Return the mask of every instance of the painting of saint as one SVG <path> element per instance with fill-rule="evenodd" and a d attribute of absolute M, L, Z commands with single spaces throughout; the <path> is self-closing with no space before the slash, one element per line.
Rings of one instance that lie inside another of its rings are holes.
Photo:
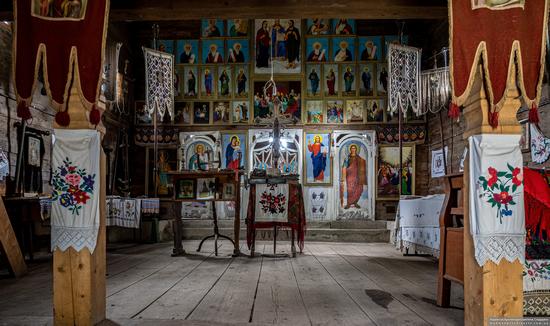
<path fill-rule="evenodd" d="M 193 121 L 194 124 L 209 124 L 210 122 L 210 103 L 208 102 L 195 102 L 194 104 Z"/>
<path fill-rule="evenodd" d="M 176 102 L 175 105 L 175 112 L 174 123 L 177 124 L 191 124 L 191 118 L 193 114 L 193 111 L 191 102 Z"/>
<path fill-rule="evenodd" d="M 202 38 L 220 37 L 224 36 L 223 34 L 224 28 L 224 24 L 223 20 L 215 19 L 203 19 L 201 22 L 201 34 Z"/>
<path fill-rule="evenodd" d="M 232 122 L 235 123 L 248 123 L 249 121 L 249 102 L 247 101 L 233 101 L 232 104 Z"/>
<path fill-rule="evenodd" d="M 493 9 L 498 9 L 519 8 L 523 8 L 526 0 L 472 0 L 472 9 L 486 8 Z"/>
<path fill-rule="evenodd" d="M 324 79 L 324 84 L 325 88 L 324 90 L 325 96 L 338 96 L 339 86 L 338 71 L 338 65 L 332 64 L 328 65 L 324 65 L 323 73 Z"/>
<path fill-rule="evenodd" d="M 400 185 L 399 178 L 399 146 L 381 146 L 378 160 L 377 183 L 377 196 L 381 199 L 385 199 L 398 198 Z M 404 146 L 402 155 L 403 159 L 403 165 L 401 187 L 401 195 L 410 195 L 414 194 L 414 147 L 410 146 Z"/>
<path fill-rule="evenodd" d="M 228 56 L 227 63 L 248 63 L 249 51 L 248 40 L 244 39 L 237 39 L 235 40 L 231 39 L 227 41 L 228 51 Z"/>
<path fill-rule="evenodd" d="M 378 76 L 377 77 L 377 95 L 383 95 L 387 94 L 388 86 L 388 78 L 389 78 L 386 64 L 378 64 L 377 67 Z"/>
<path fill-rule="evenodd" d="M 159 155 L 158 162 L 158 167 L 159 173 L 157 176 L 157 191 L 158 195 L 164 196 L 169 195 L 169 177 L 167 172 L 171 171 L 171 167 L 168 161 L 168 152 L 165 150 L 160 150 L 158 154 Z"/>
<path fill-rule="evenodd" d="M 306 61 L 311 62 L 326 62 L 328 53 L 329 42 L 328 38 L 324 38 L 307 38 L 306 42 L 306 46 L 308 53 Z"/>
<path fill-rule="evenodd" d="M 228 97 L 230 96 L 231 82 L 231 67 L 225 66 L 218 68 L 218 95 L 221 97 Z"/>
<path fill-rule="evenodd" d="M 214 103 L 213 114 L 213 123 L 216 124 L 225 124 L 229 123 L 230 119 L 230 109 L 229 102 L 216 102 Z"/>
<path fill-rule="evenodd" d="M 314 101 L 307 101 L 306 104 L 306 123 L 313 124 L 320 124 L 324 122 L 324 115 L 323 102 L 321 101 L 316 100 Z"/>
<path fill-rule="evenodd" d="M 316 18 L 312 18 L 314 19 L 307 19 L 307 34 L 310 35 L 326 35 L 330 33 L 331 26 L 330 21 L 330 19 Z"/>
<path fill-rule="evenodd" d="M 334 26 L 333 28 L 334 34 L 339 35 L 351 35 L 355 34 L 355 20 L 351 19 L 344 19 L 340 18 L 342 19 L 334 19 L 333 22 Z"/>
<path fill-rule="evenodd" d="M 190 170 L 208 170 L 209 166 L 210 157 L 209 159 L 209 153 L 212 152 L 212 148 L 207 144 L 203 142 L 196 142 L 194 145 L 189 147 L 187 155 L 188 159 L 188 164 L 187 168 Z"/>
<path fill-rule="evenodd" d="M 235 133 L 222 134 L 222 168 L 230 169 L 234 170 L 245 169 L 246 163 L 246 134 L 242 133 L 235 134 Z"/>
<path fill-rule="evenodd" d="M 340 37 L 332 39 L 333 59 L 334 62 L 349 62 L 354 60 L 355 44 L 355 38 L 351 37 Z"/>
<path fill-rule="evenodd" d="M 248 36 L 248 20 L 246 19 L 231 19 L 227 21 L 228 27 L 228 36 L 231 37 L 244 37 Z"/>
<path fill-rule="evenodd" d="M 359 65 L 360 81 L 359 86 L 360 84 L 360 96 L 374 96 L 374 86 L 373 88 L 374 81 L 373 76 L 375 76 L 372 64 L 365 64 Z"/>
<path fill-rule="evenodd" d="M 174 54 L 174 41 L 172 40 L 158 40 L 157 43 L 157 50 L 161 52 L 169 53 L 170 54 Z"/>
<path fill-rule="evenodd" d="M 202 63 L 211 64 L 220 63 L 224 63 L 224 40 L 209 40 L 207 41 L 203 41 L 203 47 L 202 55 L 204 59 Z"/>
<path fill-rule="evenodd" d="M 249 69 L 247 65 L 242 66 L 235 66 L 234 73 L 235 73 L 234 82 L 234 96 L 237 97 L 244 98 L 248 97 L 249 91 L 248 73 Z"/>
<path fill-rule="evenodd" d="M 332 181 L 331 171 L 332 169 L 331 165 L 332 161 L 330 155 L 331 136 L 330 133 L 317 132 L 313 133 L 305 132 L 305 138 L 306 146 L 304 156 L 305 158 L 304 173 L 306 177 L 305 184 L 308 185 L 330 185 Z"/>
<path fill-rule="evenodd" d="M 177 53 L 176 57 L 177 63 L 182 64 L 194 64 L 198 63 L 198 50 L 199 44 L 198 40 L 178 40 L 176 48 L 177 49 Z"/>
<path fill-rule="evenodd" d="M 273 65 L 273 69 L 275 73 L 281 73 L 285 74 L 301 72 L 300 57 L 301 59 L 301 44 L 300 19 L 270 19 L 268 20 L 255 20 L 255 50 L 256 60 L 255 73 L 260 74 L 267 74 L 271 73 L 271 65 Z"/>
<path fill-rule="evenodd" d="M 367 100 L 366 109 L 367 107 L 367 122 L 383 122 L 384 120 L 384 100 L 380 99 L 375 99 L 377 100 Z"/>
<path fill-rule="evenodd" d="M 363 123 L 364 119 L 364 109 L 365 101 L 363 100 L 347 100 L 346 103 L 346 122 L 349 123 Z"/>
<path fill-rule="evenodd" d="M 37 16 L 51 18 L 69 18 L 73 20 L 78 19 L 83 19 L 87 4 L 87 0 L 67 0 L 63 1 L 41 0 L 32 1 L 32 6 L 31 10 L 33 16 Z"/>
<path fill-rule="evenodd" d="M 321 66 L 319 65 L 307 65 L 306 70 L 308 74 L 307 77 L 307 95 L 311 97 L 314 97 L 322 95 L 321 94 L 320 80 L 321 76 Z"/>
<path fill-rule="evenodd" d="M 174 72 L 174 98 L 178 98 L 183 95 L 182 91 L 184 71 L 181 67 L 175 67 Z"/>
<path fill-rule="evenodd" d="M 214 85 L 215 81 L 215 72 L 216 71 L 211 68 L 216 68 L 215 67 L 208 67 L 203 67 L 202 79 L 201 86 L 201 96 L 206 97 L 210 97 L 214 95 L 215 91 Z"/>
<path fill-rule="evenodd" d="M 259 123 L 270 121 L 270 119 L 274 117 L 274 106 L 272 101 L 270 97 L 261 93 L 257 92 L 254 96 L 254 122 Z"/>
<path fill-rule="evenodd" d="M 198 81 L 198 68 L 193 66 L 186 66 L 183 71 L 184 71 L 183 76 L 183 93 L 184 97 L 191 98 L 196 98 L 198 93 L 197 91 Z"/>
<path fill-rule="evenodd" d="M 332 101 L 327 101 L 327 123 L 337 124 L 342 123 L 344 123 L 344 108 L 343 101 L 339 100 L 334 100 Z"/>
<path fill-rule="evenodd" d="M 355 72 L 355 66 L 349 66 L 345 65 L 343 71 L 344 69 L 344 73 L 342 75 L 342 83 L 344 87 L 343 95 L 346 96 L 355 96 L 356 94 Z"/>
<path fill-rule="evenodd" d="M 339 184 L 340 190 L 340 206 L 346 210 L 352 208 L 361 209 L 360 201 L 366 199 L 367 193 L 367 151 L 365 145 L 360 143 L 357 141 L 349 141 L 340 146 L 340 169 L 341 167 Z"/>
<path fill-rule="evenodd" d="M 381 38 L 380 36 L 371 36 L 367 37 L 361 37 L 358 39 L 359 43 L 359 49 L 360 61 L 381 60 L 383 59 L 381 53 L 382 49 Z"/>

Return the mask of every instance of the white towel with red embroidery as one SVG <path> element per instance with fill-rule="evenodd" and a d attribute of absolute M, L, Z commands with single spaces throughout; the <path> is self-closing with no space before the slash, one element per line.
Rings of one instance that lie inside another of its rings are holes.
<path fill-rule="evenodd" d="M 475 258 L 481 267 L 489 260 L 497 264 L 504 258 L 511 262 L 517 259 L 523 263 L 525 255 L 525 218 L 523 188 L 523 176 L 522 172 L 523 162 L 520 146 L 520 135 L 506 135 L 484 134 L 469 137 L 470 155 L 469 159 L 470 167 L 470 192 L 469 196 L 470 208 L 470 230 L 474 240 Z"/>
<path fill-rule="evenodd" d="M 257 184 L 256 187 L 255 222 L 288 222 L 289 186 L 288 184 Z"/>
<path fill-rule="evenodd" d="M 52 202 L 51 233 L 51 250 L 58 248 L 63 251 L 70 247 L 80 252 L 83 248 L 88 248 L 92 253 L 96 246 L 100 220 L 100 209 L 99 205 L 100 197 L 100 133 L 95 130 L 80 130 L 56 129 L 52 155 Z"/>

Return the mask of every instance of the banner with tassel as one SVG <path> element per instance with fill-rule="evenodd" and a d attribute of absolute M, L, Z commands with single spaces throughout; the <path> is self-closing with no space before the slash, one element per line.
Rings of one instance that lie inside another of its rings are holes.
<path fill-rule="evenodd" d="M 60 126 L 69 126 L 70 119 L 67 109 L 72 86 L 76 87 L 81 101 L 89 112 L 89 123 L 96 125 L 101 122 L 101 112 L 96 105 L 98 100 L 108 20 L 109 0 L 55 1 L 44 6 L 40 5 L 44 1 L 14 0 L 15 34 L 13 46 L 13 62 L 15 81 L 14 87 L 18 104 L 17 113 L 20 118 L 26 120 L 31 118 L 29 107 L 32 102 L 32 95 L 37 85 L 37 79 L 43 80 L 45 91 L 52 101 L 52 105 L 57 112 L 55 120 Z"/>
<path fill-rule="evenodd" d="M 490 109 L 489 122 L 494 129 L 498 126 L 498 112 L 504 103 L 507 94 L 508 82 L 517 84 L 524 103 L 531 108 L 529 119 L 533 123 L 538 120 L 537 108 L 541 95 L 545 59 L 548 12 L 548 0 L 532 1 L 509 1 L 510 4 L 493 4 L 496 2 L 469 0 L 449 0 L 450 64 L 452 90 L 452 103 L 448 116 L 454 117 L 461 112 L 457 109 L 464 104 L 471 94 L 475 79 L 481 78 L 486 91 Z M 480 63 L 483 71 L 478 70 Z M 518 74 L 513 74 L 514 67 Z"/>

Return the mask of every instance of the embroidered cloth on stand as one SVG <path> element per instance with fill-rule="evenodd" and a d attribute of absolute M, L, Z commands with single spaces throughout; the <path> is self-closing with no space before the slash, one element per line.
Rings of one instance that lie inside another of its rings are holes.
<path fill-rule="evenodd" d="M 164 121 L 164 117 L 167 111 L 172 122 L 174 118 L 174 55 L 158 51 L 152 49 L 144 48 L 146 81 L 146 108 L 152 117 L 156 106 L 160 122 Z"/>
<path fill-rule="evenodd" d="M 288 184 L 258 184 L 256 187 L 256 193 L 255 220 L 261 222 L 287 222 L 288 215 L 289 193 L 289 188 Z"/>
<path fill-rule="evenodd" d="M 127 228 L 140 228 L 141 208 L 141 200 L 129 198 L 107 197 L 107 213 L 106 226 L 117 226 Z"/>
<path fill-rule="evenodd" d="M 100 209 L 99 205 L 100 181 L 100 136 L 98 131 L 92 130 L 80 130 L 56 129 L 52 155 L 52 199 L 51 246 L 53 251 L 57 248 L 63 251 L 72 246 L 77 252 L 87 247 L 90 252 L 94 251 L 97 241 Z"/>
<path fill-rule="evenodd" d="M 421 115 L 420 80 L 420 71 L 421 49 L 412 47 L 394 44 L 390 44 L 388 58 L 389 80 L 388 100 L 389 104 L 388 109 L 393 115 L 399 108 L 405 115 L 410 106 L 417 116 Z"/>
<path fill-rule="evenodd" d="M 140 201 L 141 212 L 143 214 L 159 214 L 160 207 L 160 203 L 159 198 L 142 198 L 138 200 Z"/>
<path fill-rule="evenodd" d="M 531 157 L 533 162 L 541 164 L 547 161 L 550 156 L 550 139 L 545 137 L 539 129 L 535 124 L 529 123 L 531 142 L 530 140 L 531 152 Z"/>
<path fill-rule="evenodd" d="M 476 260 L 481 267 L 489 260 L 497 264 L 504 258 L 511 262 L 518 260 L 523 263 L 525 256 L 525 217 L 523 192 L 522 155 L 519 143 L 521 135 L 502 135 L 486 134 L 469 137 L 470 157 L 470 184 L 472 188 L 469 195 L 470 207 L 470 231 L 473 236 Z"/>

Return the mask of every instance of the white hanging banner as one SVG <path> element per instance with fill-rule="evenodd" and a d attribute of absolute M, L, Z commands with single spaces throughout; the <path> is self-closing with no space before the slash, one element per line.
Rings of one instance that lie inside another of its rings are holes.
<path fill-rule="evenodd" d="M 470 167 L 470 180 L 471 190 L 469 195 L 470 207 L 470 231 L 473 236 L 476 260 L 481 267 L 489 260 L 497 264 L 504 258 L 511 262 L 517 259 L 522 263 L 525 258 L 525 219 L 522 170 L 523 162 L 522 155 L 519 143 L 522 135 L 505 135 L 484 134 L 469 137 L 470 155 L 469 159 Z"/>
<path fill-rule="evenodd" d="M 174 120 L 174 56 L 171 54 L 154 50 L 153 49 L 143 48 L 145 59 L 146 99 L 146 108 L 151 116 L 156 105 L 160 120 L 163 120 L 167 111 L 172 121 Z"/>
<path fill-rule="evenodd" d="M 394 114 L 399 109 L 406 115 L 409 106 L 417 116 L 423 114 L 421 108 L 420 77 L 421 49 L 395 44 L 389 44 L 388 63 L 389 75 L 388 98 L 389 104 L 388 109 L 390 113 Z"/>
<path fill-rule="evenodd" d="M 537 126 L 533 124 L 529 124 L 531 142 L 530 140 L 531 152 L 531 157 L 533 162 L 540 164 L 546 162 L 550 156 L 550 139 L 545 137 L 541 132 Z"/>
<path fill-rule="evenodd" d="M 100 192 L 100 133 L 95 130 L 83 130 L 55 129 L 55 140 L 52 153 L 52 205 L 51 228 L 51 250 L 58 248 L 63 251 L 70 247 L 78 251 L 87 247 L 92 254 L 96 246 L 100 220 L 99 196 Z"/>

